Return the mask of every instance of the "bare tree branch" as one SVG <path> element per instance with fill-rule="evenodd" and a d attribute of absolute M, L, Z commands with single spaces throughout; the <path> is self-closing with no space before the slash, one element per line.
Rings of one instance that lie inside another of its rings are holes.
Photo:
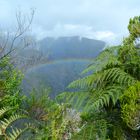
<path fill-rule="evenodd" d="M 4 44 L 4 45 L 1 46 L 2 49 L 0 53 L 0 60 L 8 56 L 16 50 L 20 48 L 18 45 L 16 48 L 15 43 L 19 38 L 20 41 L 20 37 L 24 35 L 29 29 L 32 23 L 34 15 L 34 10 L 32 10 L 31 13 L 30 18 L 28 18 L 28 22 L 27 19 L 24 15 L 23 17 L 20 10 L 16 15 L 17 27 L 17 29 L 13 38 L 9 46 L 9 43 L 8 45 L 9 39 L 9 34 L 8 32 L 6 40 Z M 24 44 L 24 47 L 22 48 L 24 48 L 30 45 L 29 41 L 28 43 Z M 26 20 L 27 21 L 27 25 L 26 22 Z"/>

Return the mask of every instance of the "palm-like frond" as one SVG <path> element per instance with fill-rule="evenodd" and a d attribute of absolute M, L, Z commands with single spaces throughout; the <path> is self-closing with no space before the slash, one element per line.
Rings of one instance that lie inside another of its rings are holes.
<path fill-rule="evenodd" d="M 109 106 L 110 102 L 112 102 L 115 107 L 117 101 L 123 93 L 123 90 L 129 86 L 135 84 L 137 80 L 119 68 L 111 68 L 106 70 L 106 69 L 101 72 L 95 73 L 84 78 L 77 80 L 73 82 L 69 85 L 69 88 L 74 88 L 78 90 L 82 90 L 80 93 L 80 91 L 72 93 L 65 93 L 65 101 L 69 101 L 68 102 L 76 105 L 77 107 L 78 105 L 80 106 L 84 105 L 86 108 L 86 110 L 88 110 L 87 107 L 88 105 L 88 108 L 97 109 L 101 108 L 105 106 Z M 63 96 L 64 98 L 64 94 L 60 96 Z M 90 90 L 90 91 L 87 90 L 91 89 Z M 85 93 L 84 91 L 85 89 Z M 86 100 L 86 104 L 85 102 Z"/>
<path fill-rule="evenodd" d="M 93 84 L 94 79 L 96 79 L 98 75 L 97 74 L 95 75 L 90 75 L 83 78 L 77 80 L 71 83 L 70 84 L 68 87 L 69 88 L 80 89 L 78 88 L 82 89 L 85 89 L 86 86 L 88 89 L 91 84 L 92 82 Z"/>
<path fill-rule="evenodd" d="M 11 130 L 13 131 L 7 134 L 9 135 L 7 136 L 9 140 L 18 140 L 19 138 L 22 134 L 30 129 L 34 131 L 36 131 L 36 129 L 33 125 L 29 124 L 28 123 L 24 129 L 15 128 Z"/>
<path fill-rule="evenodd" d="M 0 117 L 1 117 L 7 112 L 13 109 L 10 107 L 4 107 L 0 109 Z"/>
<path fill-rule="evenodd" d="M 14 122 L 20 119 L 25 118 L 28 116 L 22 115 L 14 114 L 16 115 L 12 115 L 9 119 L 5 118 L 3 119 L 5 120 L 0 121 L 0 128 L 2 131 L 2 133 L 6 133 L 7 128 Z"/>

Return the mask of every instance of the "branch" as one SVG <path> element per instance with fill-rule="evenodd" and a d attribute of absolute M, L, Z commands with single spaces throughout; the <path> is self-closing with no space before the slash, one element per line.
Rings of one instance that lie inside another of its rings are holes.
<path fill-rule="evenodd" d="M 10 55 L 10 54 L 16 50 L 17 50 L 18 46 L 16 49 L 14 46 L 17 39 L 21 37 L 24 33 L 28 31 L 30 27 L 33 20 L 34 14 L 34 10 L 31 11 L 31 16 L 32 17 L 28 18 L 28 24 L 25 26 L 26 21 L 25 20 L 26 18 L 25 17 L 23 18 L 21 14 L 21 12 L 20 12 L 17 14 L 16 15 L 17 24 L 18 24 L 17 30 L 14 36 L 14 38 L 13 38 L 8 52 L 7 52 L 2 56 L 0 57 L 0 61 L 1 60 L 6 57 Z M 3 51 L 6 50 L 7 46 L 8 48 L 7 44 L 9 40 L 9 33 L 7 37 L 7 38 L 3 47 L 1 48 L 3 48 L 1 54 L 5 52 Z M 26 43 L 25 46 L 26 47 L 30 45 L 30 43 Z M 22 22 L 22 18 L 24 19 Z"/>

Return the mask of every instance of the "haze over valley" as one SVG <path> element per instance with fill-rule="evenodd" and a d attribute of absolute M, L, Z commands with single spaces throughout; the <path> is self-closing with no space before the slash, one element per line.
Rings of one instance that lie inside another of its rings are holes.
<path fill-rule="evenodd" d="M 93 58 L 94 58 L 103 50 L 105 46 L 105 42 L 97 40 L 85 38 L 81 38 L 77 36 L 72 36 L 74 37 L 60 37 L 56 39 L 57 38 L 48 37 L 40 41 L 36 44 L 38 54 L 41 54 L 42 55 L 39 62 L 31 67 L 31 66 L 26 70 L 25 74 L 25 78 L 23 82 L 23 87 L 25 91 L 29 93 L 29 92 L 32 88 L 39 87 L 41 85 L 45 87 L 51 88 L 51 92 L 50 97 L 54 97 L 65 90 L 69 83 L 81 77 L 80 73 L 90 64 L 92 63 Z M 35 52 L 34 56 L 38 55 Z M 33 52 L 30 48 L 29 50 L 31 52 Z M 25 53 L 23 57 L 26 57 Z M 34 58 L 33 61 L 35 61 Z"/>

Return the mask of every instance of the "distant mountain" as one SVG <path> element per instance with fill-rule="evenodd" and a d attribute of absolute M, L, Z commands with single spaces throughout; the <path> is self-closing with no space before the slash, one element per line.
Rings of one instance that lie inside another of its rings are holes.
<path fill-rule="evenodd" d="M 72 58 L 89 59 L 93 58 L 98 55 L 101 50 L 105 47 L 105 42 L 97 40 L 85 38 L 81 38 L 77 36 L 73 36 L 75 37 L 60 37 L 56 39 L 54 38 L 48 37 L 42 40 L 38 43 L 39 47 L 39 50 L 45 54 L 47 53 L 48 55 L 48 59 L 50 60 L 67 59 Z"/>
<path fill-rule="evenodd" d="M 37 43 L 38 51 L 41 52 L 42 56 L 45 57 L 47 56 L 47 60 L 42 62 L 46 62 L 45 63 L 41 63 L 28 69 L 25 74 L 25 78 L 23 81 L 23 87 L 27 94 L 32 87 L 39 88 L 38 85 L 49 86 L 52 88 L 52 93 L 51 97 L 54 97 L 65 90 L 68 84 L 79 77 L 82 70 L 86 68 L 91 62 L 91 59 L 95 58 L 103 49 L 105 46 L 105 42 L 102 41 L 85 38 L 81 38 L 76 36 L 77 37 L 61 37 L 56 39 L 54 38 L 49 37 L 42 40 Z"/>

